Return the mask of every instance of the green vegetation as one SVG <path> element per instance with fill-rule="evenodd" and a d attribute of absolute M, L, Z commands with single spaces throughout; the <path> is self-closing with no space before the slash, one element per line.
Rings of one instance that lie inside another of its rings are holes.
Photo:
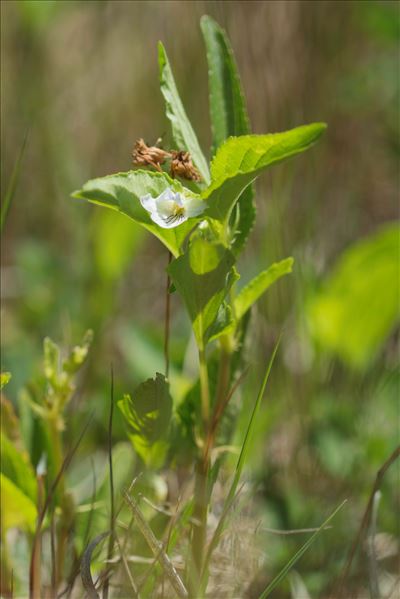
<path fill-rule="evenodd" d="M 242 2 L 207 7 L 218 19 L 203 15 L 200 22 L 207 59 L 210 127 L 206 127 L 206 64 L 187 4 L 20 2 L 4 7 L 5 91 L 6 136 L 15 138 L 5 153 L 1 218 L 4 272 L 1 396 L 1 596 L 8 597 L 76 596 L 101 597 L 269 597 L 300 599 L 351 595 L 390 598 L 396 594 L 398 426 L 398 329 L 400 310 L 399 228 L 393 195 L 395 191 L 396 122 L 395 46 L 398 41 L 390 3 L 327 3 L 323 16 L 317 4 L 259 2 L 250 12 Z M 100 53 L 82 65 L 80 37 L 76 54 L 69 38 L 78 28 Z M 365 78 L 359 87 L 359 63 L 350 40 L 355 34 L 364 53 Z M 157 36 L 160 87 L 156 101 L 154 80 Z M 243 86 L 228 34 L 216 21 L 225 22 L 243 73 Z M 127 37 L 127 16 L 136 16 L 136 35 Z M 162 96 L 170 131 L 159 114 Z M 136 137 L 131 168 L 125 159 Z M 378 71 L 382 106 L 373 79 Z M 381 118 L 367 110 L 373 99 Z M 256 131 L 284 129 L 281 133 L 252 134 Z M 14 44 L 17 39 L 25 41 L 19 55 Z M 290 38 L 291 59 L 282 40 Z"/>

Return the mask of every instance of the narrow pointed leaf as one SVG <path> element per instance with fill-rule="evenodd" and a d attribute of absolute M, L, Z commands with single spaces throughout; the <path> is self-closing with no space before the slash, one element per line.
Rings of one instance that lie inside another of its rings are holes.
<path fill-rule="evenodd" d="M 203 16 L 201 20 L 201 28 L 206 46 L 208 67 L 211 127 L 213 134 L 213 155 L 222 143 L 231 135 L 244 135 L 250 133 L 249 119 L 247 113 L 244 96 L 231 45 L 225 31 L 209 16 Z"/>
<path fill-rule="evenodd" d="M 269 268 L 258 275 L 243 288 L 236 297 L 234 303 L 234 311 L 235 315 L 238 320 L 243 316 L 267 289 L 277 280 L 286 274 L 292 272 L 293 258 L 290 257 L 277 263 L 272 264 Z"/>
<path fill-rule="evenodd" d="M 195 198 L 195 194 L 183 187 L 179 181 L 173 180 L 164 173 L 140 170 L 112 175 L 90 180 L 79 190 L 73 193 L 72 197 L 85 200 L 122 212 L 151 232 L 164 243 L 174 256 L 179 255 L 181 246 L 185 238 L 198 219 L 191 219 L 172 229 L 161 228 L 152 221 L 149 214 L 141 205 L 140 198 L 148 194 L 154 197 L 158 196 L 169 187 L 176 191 L 183 192 L 187 196 Z"/>
<path fill-rule="evenodd" d="M 202 584 L 206 582 L 208 566 L 213 552 L 217 546 L 225 526 L 225 522 L 230 509 L 234 502 L 238 485 L 250 447 L 250 443 L 253 435 L 257 415 L 265 390 L 275 358 L 280 342 L 279 338 L 267 366 L 264 377 L 255 402 L 249 421 L 235 471 L 232 483 L 224 503 L 222 513 L 218 523 L 208 547 L 203 567 Z"/>
<path fill-rule="evenodd" d="M 10 206 L 14 197 L 18 182 L 22 164 L 23 157 L 25 152 L 26 145 L 28 137 L 28 133 L 26 133 L 25 137 L 22 143 L 20 151 L 16 160 L 6 192 L 4 198 L 2 201 L 0 215 L 0 232 L 2 231 L 7 217 Z"/>
<path fill-rule="evenodd" d="M 186 150 L 190 152 L 191 156 L 201 175 L 205 183 L 209 184 L 210 178 L 207 162 L 203 154 L 195 133 L 187 116 L 178 92 L 169 61 L 163 44 L 159 42 L 158 52 L 160 76 L 161 91 L 164 97 L 166 105 L 166 114 L 171 123 L 173 135 L 178 150 Z"/>
<path fill-rule="evenodd" d="M 290 157 L 309 149 L 319 138 L 327 127 L 322 123 L 314 123 L 280 133 L 263 135 L 250 135 L 230 138 L 219 148 L 211 166 L 212 184 L 201 194 L 209 206 L 207 214 L 211 217 L 221 221 L 226 220 L 239 197 L 245 188 L 264 170 L 269 166 L 280 162 Z"/>
<path fill-rule="evenodd" d="M 270 594 L 286 576 L 291 569 L 308 549 L 315 540 L 324 529 L 348 500 L 344 500 L 334 511 L 321 525 L 318 529 L 304 544 L 289 561 L 281 571 L 261 594 L 258 599 L 266 599 Z"/>
<path fill-rule="evenodd" d="M 230 136 L 237 136 L 250 134 L 250 125 L 244 96 L 232 48 L 225 31 L 209 16 L 203 16 L 201 20 L 201 27 L 206 46 L 208 67 L 210 116 L 213 139 L 212 155 L 215 155 L 217 148 Z M 239 212 L 235 238 L 231 248 L 236 255 L 244 245 L 253 226 L 256 214 L 254 199 L 254 190 L 252 184 L 244 190 L 239 199 L 237 206 Z"/>

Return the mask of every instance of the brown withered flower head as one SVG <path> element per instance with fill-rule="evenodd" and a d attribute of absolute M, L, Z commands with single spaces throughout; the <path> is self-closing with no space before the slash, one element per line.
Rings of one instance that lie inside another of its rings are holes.
<path fill-rule="evenodd" d="M 135 142 L 134 150 L 132 151 L 133 163 L 136 166 L 152 166 L 161 172 L 162 170 L 160 165 L 164 163 L 166 158 L 171 154 L 156 146 L 147 146 L 142 137 Z"/>
<path fill-rule="evenodd" d="M 189 152 L 181 151 L 171 151 L 171 159 L 170 172 L 172 177 L 174 178 L 178 176 L 187 180 L 200 181 L 200 176 L 198 171 L 195 166 L 194 166 Z"/>

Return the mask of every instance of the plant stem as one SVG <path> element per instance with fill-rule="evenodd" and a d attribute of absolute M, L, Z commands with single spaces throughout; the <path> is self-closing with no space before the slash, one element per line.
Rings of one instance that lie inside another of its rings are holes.
<path fill-rule="evenodd" d="M 60 477 L 58 492 L 61 513 L 60 520 L 57 529 L 57 551 L 54 576 L 55 586 L 57 587 L 62 578 L 65 550 L 68 534 L 70 518 L 70 503 L 66 494 L 64 478 Z M 54 468 L 55 474 L 61 470 L 63 461 L 62 436 L 58 413 L 53 417 L 49 418 L 49 429 L 51 441 L 51 445 L 53 454 Z"/>
<path fill-rule="evenodd" d="M 201 395 L 201 405 L 203 425 L 204 433 L 206 434 L 208 428 L 210 408 L 210 400 L 209 387 L 208 372 L 204 346 L 199 346 L 199 372 Z"/>
<path fill-rule="evenodd" d="M 193 515 L 195 522 L 192 529 L 191 552 L 191 566 L 189 569 L 189 582 L 191 589 L 191 595 L 196 596 L 198 589 L 203 560 L 206 539 L 207 523 L 208 500 L 207 493 L 207 484 L 209 469 L 209 455 L 206 442 L 209 430 L 210 408 L 210 400 L 208 372 L 204 346 L 199 344 L 199 370 L 201 401 L 201 407 L 203 426 L 203 444 L 202 453 L 197 460 L 195 474 L 194 509 Z"/>
<path fill-rule="evenodd" d="M 191 595 L 196 598 L 199 587 L 200 577 L 203 565 L 206 538 L 207 526 L 208 498 L 207 485 L 210 463 L 209 458 L 203 454 L 198 460 L 196 466 L 196 472 L 194 496 L 194 506 L 193 517 L 195 521 L 193 526 L 191 547 L 192 553 L 193 568 L 191 568 L 189 584 L 191 588 Z"/>
<path fill-rule="evenodd" d="M 220 408 L 224 403 L 229 391 L 230 367 L 231 357 L 231 353 L 221 342 L 220 353 L 220 359 L 218 377 L 217 387 L 216 394 L 216 399 L 214 411 L 214 415 L 217 416 L 220 410 Z M 218 426 L 218 423 L 215 425 Z"/>
<path fill-rule="evenodd" d="M 168 274 L 167 275 L 165 297 L 165 313 L 164 336 L 164 347 L 165 369 L 165 376 L 168 380 L 169 372 L 169 347 L 170 325 L 170 298 L 171 298 L 169 290 L 170 288 L 170 278 Z M 171 262 L 172 258 L 171 252 L 168 252 L 168 267 Z"/>

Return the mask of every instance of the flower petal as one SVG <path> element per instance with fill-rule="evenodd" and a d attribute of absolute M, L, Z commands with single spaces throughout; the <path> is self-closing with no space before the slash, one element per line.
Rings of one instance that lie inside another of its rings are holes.
<path fill-rule="evenodd" d="M 153 221 L 158 225 L 163 228 L 170 229 L 178 226 L 187 220 L 187 217 L 183 215 L 175 219 L 173 218 L 169 219 L 168 216 L 161 216 L 158 212 L 153 212 L 150 216 Z"/>
<path fill-rule="evenodd" d="M 185 209 L 185 213 L 188 218 L 195 217 L 203 213 L 206 208 L 206 203 L 200 200 L 193 198 L 187 198 L 184 204 Z"/>
<path fill-rule="evenodd" d="M 149 194 L 147 194 L 147 195 L 140 198 L 140 202 L 143 207 L 144 208 L 149 212 L 151 213 L 157 209 L 156 206 L 156 199 L 154 198 Z"/>

